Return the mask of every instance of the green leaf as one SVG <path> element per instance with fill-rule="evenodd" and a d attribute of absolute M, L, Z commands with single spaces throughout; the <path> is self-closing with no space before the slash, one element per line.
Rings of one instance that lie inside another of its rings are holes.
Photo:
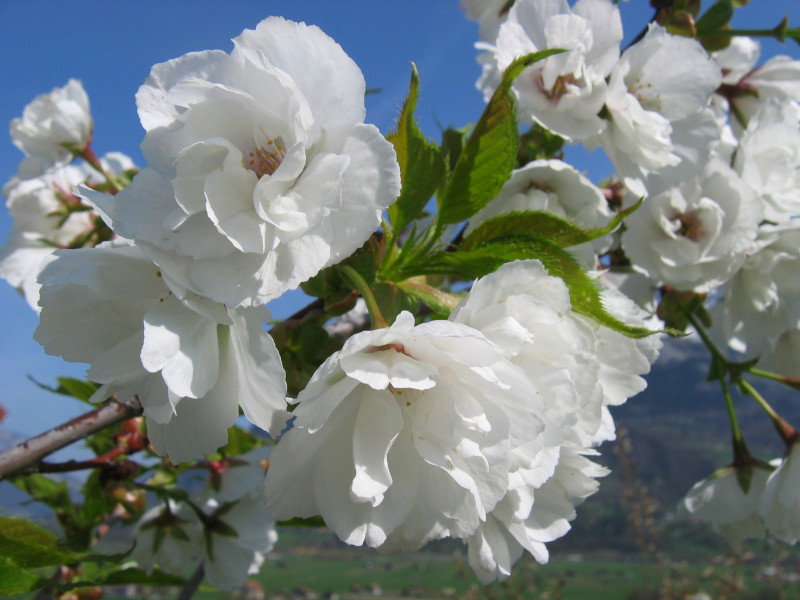
<path fill-rule="evenodd" d="M 513 99 L 511 93 L 512 82 L 524 69 L 538 61 L 563 50 L 545 50 L 518 58 L 505 70 L 502 80 L 471 133 L 457 162 L 443 195 L 439 200 L 438 224 L 443 225 L 457 223 L 468 219 L 498 194 L 516 164 L 518 133 Z"/>
<path fill-rule="evenodd" d="M 412 62 L 412 70 L 409 93 L 401 111 L 395 131 L 390 133 L 387 138 L 394 146 L 400 168 L 402 187 L 400 196 L 388 210 L 389 218 L 395 231 L 399 232 L 420 215 L 440 183 L 444 172 L 444 161 L 440 150 L 436 145 L 426 140 L 415 121 L 414 114 L 418 97 L 419 80 L 416 67 Z"/>
<path fill-rule="evenodd" d="M 64 377 L 58 377 L 57 380 L 60 385 L 57 391 L 65 394 L 82 401 L 87 402 L 92 395 L 96 392 L 99 386 L 94 383 L 72 378 Z"/>
<path fill-rule="evenodd" d="M 701 295 L 690 291 L 679 291 L 672 288 L 666 288 L 662 293 L 657 312 L 658 317 L 664 322 L 666 326 L 682 332 L 688 328 L 690 315 L 696 315 L 706 327 L 711 326 L 710 316 L 704 306 L 705 295 Z"/>
<path fill-rule="evenodd" d="M 327 528 L 326 524 L 321 516 L 312 516 L 314 517 L 302 518 L 297 517 L 283 521 L 279 521 L 275 524 L 280 527 L 291 527 L 314 528 Z"/>
<path fill-rule="evenodd" d="M 58 387 L 49 386 L 36 380 L 32 376 L 28 375 L 28 379 L 39 388 L 56 394 L 68 396 L 82 401 L 87 403 L 89 398 L 97 388 L 96 384 L 76 379 L 64 377 L 57 378 L 59 385 Z"/>
<path fill-rule="evenodd" d="M 58 539 L 48 532 L 25 520 L 5 517 L 0 517 L 0 556 L 8 557 L 17 565 L 24 568 L 32 568 L 65 564 L 76 562 L 77 558 L 56 549 Z"/>
<path fill-rule="evenodd" d="M 442 132 L 442 140 L 440 148 L 449 174 L 453 171 L 462 152 L 469 132 L 472 128 L 472 124 L 459 129 L 449 127 Z"/>
<path fill-rule="evenodd" d="M 548 159 L 563 156 L 562 148 L 565 142 L 565 139 L 546 129 L 538 123 L 534 123 L 529 131 L 519 137 L 519 147 L 517 155 L 517 166 L 522 167 L 532 161 L 540 159 Z"/>
<path fill-rule="evenodd" d="M 101 484 L 100 477 L 100 470 L 94 470 L 89 476 L 83 488 L 84 500 L 81 512 L 82 519 L 86 523 L 98 524 L 111 512 L 117 503 L 109 497 L 108 493 Z"/>
<path fill-rule="evenodd" d="M 714 32 L 722 28 L 730 22 L 735 10 L 731 0 L 717 0 L 695 23 L 695 29 L 699 38 L 704 34 Z"/>
<path fill-rule="evenodd" d="M 561 278 L 568 288 L 573 310 L 611 329 L 627 336 L 637 338 L 646 337 L 655 333 L 649 329 L 627 325 L 606 311 L 602 303 L 600 292 L 595 281 L 584 271 L 567 251 L 546 239 L 529 236 L 509 236 L 502 238 L 498 238 L 482 246 L 469 251 L 435 253 L 417 266 L 415 274 L 442 274 L 468 278 L 473 278 L 485 275 L 493 271 L 506 262 L 522 259 L 538 259 L 543 263 L 550 275 Z"/>
<path fill-rule="evenodd" d="M 45 546 L 55 546 L 58 542 L 58 538 L 48 531 L 24 519 L 5 517 L 0 516 L 0 534 L 8 538 L 18 539 L 21 542 L 37 544 Z"/>
<path fill-rule="evenodd" d="M 372 289 L 373 294 L 380 308 L 381 313 L 388 324 L 393 323 L 397 316 L 404 310 L 410 311 L 415 314 L 419 307 L 419 303 L 416 297 L 408 293 L 396 284 L 391 282 L 380 281 L 373 284 Z"/>
<path fill-rule="evenodd" d="M 83 526 L 76 508 L 70 496 L 69 491 L 65 482 L 52 480 L 40 474 L 23 475 L 7 479 L 15 486 L 28 494 L 34 500 L 45 504 L 53 510 L 59 523 L 69 538 L 86 540 L 90 529 Z"/>
<path fill-rule="evenodd" d="M 529 236 L 546 239 L 561 247 L 567 247 L 585 243 L 601 237 L 615 230 L 625 218 L 641 206 L 642 199 L 634 205 L 619 213 L 603 228 L 584 230 L 568 221 L 551 213 L 540 211 L 514 211 L 489 219 L 480 225 L 464 239 L 460 247 L 463 250 L 472 250 L 494 239 L 511 235 Z"/>
<path fill-rule="evenodd" d="M 754 467 L 749 465 L 745 465 L 736 468 L 737 481 L 744 494 L 748 494 L 750 489 L 754 473 Z"/>
<path fill-rule="evenodd" d="M 47 584 L 47 580 L 43 579 L 34 573 L 15 564 L 8 557 L 0 556 L 0 596 L 8 596 L 23 593 L 37 589 Z"/>
<path fill-rule="evenodd" d="M 427 282 L 425 277 L 415 277 L 399 282 L 395 285 L 406 294 L 427 305 L 436 313 L 446 318 L 458 304 L 460 302 L 460 298 L 441 290 L 437 287 L 431 285 Z"/>

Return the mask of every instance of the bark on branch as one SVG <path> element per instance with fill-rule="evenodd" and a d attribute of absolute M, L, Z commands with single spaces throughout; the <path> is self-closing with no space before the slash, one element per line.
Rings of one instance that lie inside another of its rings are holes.
<path fill-rule="evenodd" d="M 17 445 L 7 451 L 0 454 L 0 480 L 24 471 L 48 455 L 99 430 L 119 422 L 141 415 L 142 407 L 138 398 L 134 397 L 128 401 L 110 400 L 96 409 L 52 429 Z"/>

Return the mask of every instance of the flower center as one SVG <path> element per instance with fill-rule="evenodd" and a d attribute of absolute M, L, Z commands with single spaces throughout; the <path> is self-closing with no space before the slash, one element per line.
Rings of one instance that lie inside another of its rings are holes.
<path fill-rule="evenodd" d="M 542 74 L 540 73 L 535 81 L 535 83 L 540 92 L 544 94 L 552 104 L 558 104 L 559 100 L 568 92 L 568 85 L 576 85 L 579 83 L 572 72 L 558 77 L 553 85 L 550 89 L 546 88 L 544 83 Z"/>
<path fill-rule="evenodd" d="M 275 139 L 267 139 L 265 145 L 259 145 L 254 142 L 247 148 L 243 154 L 243 166 L 257 175 L 259 179 L 265 175 L 271 175 L 277 170 L 285 156 L 286 150 L 283 141 L 280 137 Z"/>
<path fill-rule="evenodd" d="M 695 213 L 689 213 L 679 214 L 676 218 L 679 224 L 679 226 L 676 232 L 680 236 L 685 237 L 693 241 L 698 241 L 704 233 L 700 217 Z"/>

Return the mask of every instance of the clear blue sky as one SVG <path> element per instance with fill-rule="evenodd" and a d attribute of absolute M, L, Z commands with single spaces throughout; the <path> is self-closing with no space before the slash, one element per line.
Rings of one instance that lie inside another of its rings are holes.
<path fill-rule="evenodd" d="M 368 87 L 381 88 L 381 92 L 367 97 L 367 120 L 387 132 L 405 96 L 412 61 L 417 64 L 422 82 L 418 114 L 424 133 L 438 139 L 440 124 L 460 126 L 478 119 L 484 103 L 474 84 L 480 72 L 473 45 L 477 38 L 477 25 L 464 19 L 456 0 L 287 0 L 280 2 L 269 0 L 113 0 L 0 0 L 0 79 L 5 83 L 0 98 L 0 122 L 9 123 L 35 96 L 65 84 L 70 77 L 79 78 L 88 92 L 95 124 L 94 148 L 98 155 L 111 151 L 123 151 L 144 167 L 138 147 L 143 135 L 136 113 L 134 94 L 153 65 L 191 51 L 210 49 L 232 50 L 230 39 L 272 14 L 319 26 L 342 46 L 363 70 Z M 86 367 L 47 357 L 32 337 L 37 317 L 5 282 L 0 282 L 0 378 L 0 403 L 10 412 L 0 428 L 33 435 L 85 411 L 85 405 L 38 390 L 25 376 L 50 383 L 57 374 L 80 376 Z M 753 3 L 741 12 L 748 18 L 733 22 L 741 27 L 772 27 L 788 12 L 792 25 L 800 25 L 800 3 L 796 0 L 769 0 Z M 652 14 L 647 0 L 632 0 L 620 3 L 627 40 L 636 34 Z M 8 138 L 0 146 L 0 185 L 14 174 L 22 156 Z M 596 156 L 581 155 L 572 160 L 579 168 L 588 170 L 594 180 L 609 174 L 607 163 Z M 800 59 L 797 44 L 764 43 L 764 54 L 787 53 Z M 12 229 L 8 215 L 0 210 L 0 240 Z M 290 307 L 285 305 L 275 312 L 286 314 Z"/>

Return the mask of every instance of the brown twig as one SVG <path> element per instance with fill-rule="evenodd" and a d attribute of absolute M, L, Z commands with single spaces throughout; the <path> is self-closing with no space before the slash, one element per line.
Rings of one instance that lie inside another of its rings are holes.
<path fill-rule="evenodd" d="M 96 409 L 52 429 L 17 445 L 0 455 L 0 480 L 25 470 L 46 456 L 72 443 L 108 426 L 142 414 L 142 407 L 138 398 L 134 397 L 124 403 L 113 398 Z"/>
<path fill-rule="evenodd" d="M 182 589 L 176 600 L 190 600 L 202 581 L 204 576 L 204 564 L 202 561 Z"/>

